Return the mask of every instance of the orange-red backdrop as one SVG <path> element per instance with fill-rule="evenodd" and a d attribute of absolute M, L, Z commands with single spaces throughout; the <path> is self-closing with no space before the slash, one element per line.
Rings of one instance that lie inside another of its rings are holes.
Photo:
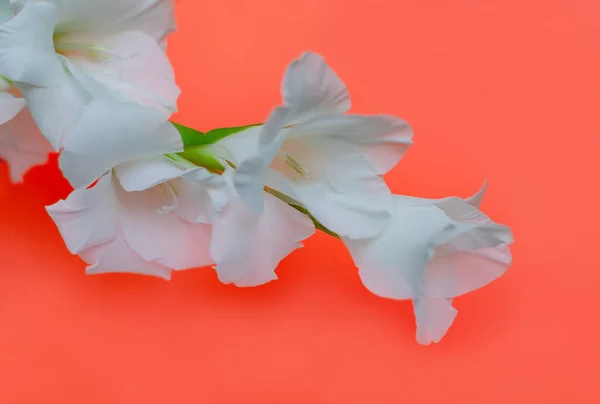
<path fill-rule="evenodd" d="M 514 265 L 504 277 L 485 288 L 456 300 L 459 317 L 441 344 L 424 348 L 415 342 L 411 303 L 382 300 L 364 289 L 342 244 L 319 234 L 279 266 L 280 281 L 246 290 L 220 284 L 212 270 L 204 269 L 175 274 L 173 282 L 126 275 L 85 277 L 83 262 L 69 254 L 43 208 L 69 192 L 54 165 L 33 171 L 22 186 L 8 186 L 5 165 L 0 170 L 0 403 L 7 403 L 472 403 L 600 403 L 598 300 L 600 273 L 597 256 L 599 219 L 597 182 L 600 127 L 597 110 L 600 96 L 600 3 L 593 0 L 550 1 L 546 0 L 380 0 L 358 1 L 334 0 L 235 0 L 207 1 L 179 0 L 177 14 L 180 28 L 169 48 L 183 92 L 176 121 L 202 129 L 261 121 L 279 100 L 279 81 L 287 63 L 306 49 L 322 53 L 349 86 L 355 112 L 400 114 L 414 126 L 416 144 L 388 178 L 393 191 L 429 197 L 472 194 L 487 177 L 491 186 L 483 208 L 496 220 L 514 227 Z"/>

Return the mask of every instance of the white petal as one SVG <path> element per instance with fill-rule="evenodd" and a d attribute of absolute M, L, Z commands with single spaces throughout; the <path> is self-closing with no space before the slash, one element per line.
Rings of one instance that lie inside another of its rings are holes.
<path fill-rule="evenodd" d="M 46 208 L 56 224 L 71 254 L 77 254 L 89 248 L 109 242 L 115 238 L 117 227 L 117 202 L 115 190 L 111 174 L 107 174 L 101 178 L 94 187 L 87 189 L 78 189 L 72 192 L 67 199 Z"/>
<path fill-rule="evenodd" d="M 24 109 L 14 119 L 5 124 L 0 127 L 0 157 L 9 163 L 11 179 L 14 182 L 21 182 L 24 175 L 31 167 L 47 163 L 49 153 L 52 151 L 50 144 L 41 135 L 28 110 Z"/>
<path fill-rule="evenodd" d="M 225 183 L 220 175 L 210 173 L 205 169 L 200 167 L 194 168 L 182 168 L 175 162 L 163 156 L 156 156 L 147 158 L 131 160 L 120 164 L 115 168 L 115 172 L 123 188 L 128 192 L 141 191 L 169 182 L 162 190 L 172 195 L 175 204 L 175 210 L 180 217 L 192 223 L 211 223 L 218 215 L 226 203 L 228 199 Z"/>
<path fill-rule="evenodd" d="M 486 215 L 475 206 L 480 204 L 488 184 L 484 183 L 480 191 L 475 195 L 465 200 L 455 197 L 451 197 L 439 199 L 429 199 L 401 196 L 394 196 L 395 200 L 407 209 L 418 207 L 430 207 L 435 206 L 442 210 L 455 226 L 455 230 L 447 233 L 447 237 L 439 239 L 433 256 L 427 267 L 427 292 L 429 297 L 455 297 L 484 286 L 503 275 L 510 266 L 512 259 L 508 245 L 513 242 L 512 232 L 508 227 L 496 224 Z"/>
<path fill-rule="evenodd" d="M 185 221 L 177 214 L 176 209 L 177 198 L 187 197 L 180 194 L 180 190 L 166 189 L 172 184 L 163 184 L 140 192 L 127 192 L 121 189 L 118 196 L 121 209 L 120 218 L 124 235 L 131 248 L 145 260 L 154 262 L 180 270 L 211 265 L 213 261 L 208 251 L 210 241 L 211 229 L 209 225 L 192 223 Z"/>
<path fill-rule="evenodd" d="M 113 0 L 43 0 L 55 4 L 59 7 L 61 22 L 58 27 L 63 31 L 68 29 L 74 31 L 89 31 L 99 33 L 107 33 L 131 30 L 140 31 L 150 35 L 158 42 L 164 41 L 167 35 L 175 30 L 174 0 L 137 0 L 133 1 Z M 39 0 L 17 0 L 18 4 L 32 2 Z"/>
<path fill-rule="evenodd" d="M 110 173 L 101 178 L 94 187 L 87 189 L 81 188 L 74 191 L 67 199 L 47 208 L 48 212 L 58 227 L 71 253 L 78 254 L 91 265 L 87 270 L 87 274 L 95 274 L 113 272 L 123 272 L 150 275 L 169 279 L 171 270 L 168 263 L 153 262 L 140 256 L 133 248 L 136 243 L 130 243 L 123 230 L 133 231 L 131 222 L 141 216 L 137 214 L 131 216 L 130 195 L 144 198 L 145 193 L 129 193 L 125 199 L 121 196 L 125 193 Z M 155 243 L 164 245 L 159 252 L 164 252 L 168 245 L 174 244 L 170 237 L 177 238 L 180 234 L 179 227 L 171 226 L 172 234 L 162 227 L 162 233 L 145 234 L 146 239 L 151 239 Z M 142 225 L 147 225 L 149 230 L 155 230 L 157 226 L 152 215 L 147 215 Z M 139 206 L 134 208 L 145 209 L 144 200 L 135 199 Z M 137 243 L 144 242 L 138 238 Z M 184 259 L 178 258 L 175 261 Z"/>
<path fill-rule="evenodd" d="M 322 139 L 312 142 L 302 142 L 297 138 L 290 138 L 282 147 L 282 157 L 278 157 L 271 167 L 286 176 L 298 200 L 326 227 L 342 236 L 354 238 L 366 238 L 373 237 L 380 233 L 388 223 L 390 219 L 391 194 L 386 183 L 377 173 L 355 145 L 340 140 Z M 302 168 L 295 166 L 296 161 Z M 286 193 L 281 188 L 277 190 Z M 291 157 L 293 163 L 288 162 Z"/>
<path fill-rule="evenodd" d="M 119 180 L 119 182 L 124 189 L 129 192 L 136 191 L 142 191 L 182 176 L 185 170 L 176 163 L 165 156 L 154 156 L 129 160 L 122 163 L 115 167 L 115 173 Z"/>
<path fill-rule="evenodd" d="M 384 232 L 376 238 L 363 240 L 343 239 L 359 269 L 359 274 L 366 287 L 373 293 L 382 297 L 397 299 L 407 299 L 415 297 L 425 297 L 427 284 L 426 267 L 433 256 L 435 248 L 440 238 L 454 229 L 454 223 L 439 209 L 434 206 L 407 207 L 397 206 L 391 222 Z"/>
<path fill-rule="evenodd" d="M 294 193 L 300 201 L 321 224 L 341 236 L 353 239 L 360 239 L 374 237 L 382 232 L 389 222 L 391 218 L 389 211 L 385 209 L 385 205 L 379 205 L 369 200 L 368 195 L 355 196 L 338 192 L 334 188 L 327 184 L 308 185 L 295 183 L 293 185 Z"/>
<path fill-rule="evenodd" d="M 86 274 L 123 273 L 130 273 L 144 275 L 153 276 L 169 280 L 171 276 L 171 269 L 165 266 L 155 262 L 150 262 L 143 259 L 133 251 L 127 242 L 122 232 L 122 229 L 118 228 L 113 240 L 105 244 L 96 246 L 83 251 L 78 255 L 91 265 L 86 270 Z"/>
<path fill-rule="evenodd" d="M 233 175 L 233 181 L 236 191 L 251 210 L 258 213 L 262 212 L 264 203 L 263 200 L 265 177 L 271 163 L 285 140 L 287 132 L 283 130 L 289 114 L 289 109 L 286 107 L 277 107 L 271 113 L 266 122 L 262 127 L 259 139 L 259 143 L 258 154 L 254 155 L 246 160 L 242 161 Z"/>
<path fill-rule="evenodd" d="M 428 345 L 433 342 L 438 343 L 452 324 L 458 311 L 452 305 L 452 299 L 436 298 L 420 298 L 413 301 L 415 315 L 417 327 L 416 336 L 417 342 L 424 345 Z"/>
<path fill-rule="evenodd" d="M 78 122 L 66 141 L 60 160 L 60 167 L 66 177 L 74 187 L 86 186 L 107 171 L 121 163 L 132 159 L 148 157 L 163 154 L 181 152 L 184 147 L 179 133 L 168 120 L 165 114 L 152 108 L 145 108 L 134 104 L 113 102 L 108 100 L 95 99 L 83 111 Z"/>
<path fill-rule="evenodd" d="M 482 189 L 474 196 L 465 200 L 455 197 L 445 198 L 433 201 L 445 214 L 458 223 L 465 225 L 463 233 L 454 235 L 452 240 L 440 245 L 436 249 L 436 254 L 428 266 L 428 292 L 430 296 L 443 297 L 459 296 L 482 287 L 503 275 L 510 266 L 512 259 L 509 246 L 513 241 L 512 232 L 508 227 L 496 224 L 486 215 L 475 206 L 480 204 L 488 184 L 484 183 Z"/>
<path fill-rule="evenodd" d="M 235 134 L 236 135 L 226 137 L 215 144 L 208 146 L 215 155 L 231 162 L 238 166 L 244 161 L 248 160 L 260 154 L 259 143 L 260 136 L 263 130 L 263 126 L 255 126 Z"/>
<path fill-rule="evenodd" d="M 362 115 L 323 115 L 294 127 L 288 138 L 304 142 L 317 142 L 324 139 L 331 141 L 344 142 L 356 145 L 369 161 L 377 174 L 385 174 L 399 162 L 412 142 L 412 129 L 406 122 L 396 117 L 385 115 L 366 116 Z"/>
<path fill-rule="evenodd" d="M 185 197 L 180 199 L 180 202 L 177 207 L 177 212 L 179 216 L 188 221 L 194 223 L 212 223 L 219 217 L 228 201 L 229 197 L 224 179 L 219 175 L 213 174 L 202 168 L 187 170 L 182 178 L 175 181 L 175 185 Z"/>
<path fill-rule="evenodd" d="M 486 248 L 480 248 L 471 252 L 459 251 L 447 256 L 437 256 L 431 260 L 427 268 L 428 286 L 428 297 L 456 297 L 482 287 L 503 275 L 511 265 L 512 259 L 509 246 L 505 243 Z"/>
<path fill-rule="evenodd" d="M 175 18 L 175 0 L 149 0 L 143 9 L 135 13 L 135 17 L 128 19 L 118 24 L 125 30 L 132 30 L 144 32 L 152 37 L 163 49 L 166 48 L 166 43 L 167 37 L 177 29 Z M 113 0 L 120 4 L 122 0 Z"/>
<path fill-rule="evenodd" d="M 294 250 L 301 246 L 300 242 L 314 233 L 314 225 L 310 219 L 283 202 L 268 194 L 264 196 L 264 211 L 261 215 L 252 211 L 232 192 L 229 202 L 226 206 L 221 217 L 214 224 L 210 251 L 216 263 L 216 270 L 220 280 L 225 283 L 233 283 L 238 286 L 254 286 L 266 283 L 277 278 L 275 270 L 280 261 Z"/>
<path fill-rule="evenodd" d="M 28 4 L 17 16 L 0 26 L 0 74 L 13 80 L 15 84 L 26 100 L 30 111 L 44 136 L 52 145 L 55 150 L 60 150 L 65 135 L 70 129 L 75 121 L 86 98 L 82 91 L 65 71 L 60 56 L 54 52 L 53 35 L 57 19 L 56 6 L 45 2 Z"/>
<path fill-rule="evenodd" d="M 69 34 L 61 38 L 61 42 L 81 44 L 98 50 L 99 56 L 91 57 L 69 55 L 69 69 L 85 89 L 96 97 L 109 95 L 113 98 L 123 101 L 133 101 L 145 106 L 151 106 L 164 108 L 170 111 L 176 111 L 180 90 L 176 84 L 173 69 L 167 55 L 151 37 L 143 33 L 130 31 L 118 33 L 108 36 L 102 36 L 80 33 Z"/>
<path fill-rule="evenodd" d="M 418 206 L 436 205 L 444 210 L 449 216 L 454 217 L 452 206 L 456 205 L 446 204 L 446 200 L 461 199 L 457 197 L 449 197 L 438 199 L 421 198 L 412 196 L 398 195 L 397 197 L 402 199 L 403 204 L 407 205 Z M 470 197 L 466 198 L 464 201 L 475 208 L 479 208 L 486 193 L 488 184 L 486 179 L 478 192 Z"/>
<path fill-rule="evenodd" d="M 267 172 L 265 176 L 265 186 L 277 191 L 289 198 L 293 199 L 295 204 L 301 204 L 299 201 L 299 197 L 296 193 L 292 184 L 292 182 L 281 173 L 271 168 Z"/>
<path fill-rule="evenodd" d="M 20 82 L 43 87 L 55 86 L 57 78 L 65 74 L 59 58 L 54 51 L 53 36 L 58 17 L 55 6 L 45 2 L 27 4 L 23 10 L 13 18 L 0 25 L 0 76 L 5 76 L 16 82 Z"/>
<path fill-rule="evenodd" d="M 474 195 L 470 197 L 465 200 L 467 203 L 477 208 L 479 208 L 487 191 L 488 183 L 486 179 L 478 192 Z"/>
<path fill-rule="evenodd" d="M 282 84 L 282 93 L 285 104 L 289 106 L 293 112 L 293 122 L 300 122 L 322 114 L 328 114 L 335 113 L 342 114 L 348 111 L 351 105 L 349 95 L 345 85 L 320 55 L 313 53 L 304 53 L 301 57 L 290 64 L 285 73 Z"/>
<path fill-rule="evenodd" d="M 27 84 L 16 83 L 16 86 L 27 102 L 27 106 L 34 120 L 38 126 L 42 134 L 50 143 L 55 151 L 59 151 L 63 147 L 64 141 L 67 135 L 72 129 L 76 122 L 84 106 L 89 100 L 89 95 L 70 77 L 65 76 L 63 79 L 57 78 L 56 86 L 47 88 L 41 87 L 31 86 Z"/>
<path fill-rule="evenodd" d="M 472 211 L 466 210 L 470 215 L 463 214 L 463 222 L 451 218 L 435 205 L 422 205 L 406 204 L 405 198 L 396 196 L 396 207 L 391 224 L 379 237 L 368 240 L 344 240 L 359 268 L 359 273 L 366 287 L 379 296 L 397 299 L 418 298 L 451 298 L 483 286 L 500 276 L 507 268 L 510 263 L 510 256 L 507 244 L 512 242 L 512 234 L 507 227 L 495 224 L 490 221 L 482 222 L 482 214 L 471 216 Z M 477 209 L 459 199 L 465 205 L 475 210 Z"/>
<path fill-rule="evenodd" d="M 25 108 L 26 103 L 24 99 L 15 97 L 13 94 L 6 92 L 0 92 L 0 125 L 4 124 L 14 118 L 20 112 Z"/>

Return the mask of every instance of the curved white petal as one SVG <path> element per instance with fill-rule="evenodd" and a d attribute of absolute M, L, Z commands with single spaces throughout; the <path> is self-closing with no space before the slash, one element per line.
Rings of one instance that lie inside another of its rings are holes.
<path fill-rule="evenodd" d="M 164 42 L 166 36 L 175 30 L 174 0 L 137 0 L 133 1 L 113 0 L 12 0 L 21 7 L 27 3 L 46 2 L 55 4 L 58 8 L 58 13 L 60 17 L 59 31 L 85 31 L 99 33 L 133 30 L 140 31 L 152 36 L 156 42 Z"/>
<path fill-rule="evenodd" d="M 61 37 L 60 43 L 67 44 L 71 43 L 91 48 L 91 55 L 68 54 L 69 70 L 87 91 L 96 97 L 109 96 L 121 101 L 133 101 L 145 106 L 152 106 L 170 111 L 176 111 L 180 90 L 175 83 L 174 71 L 166 54 L 151 37 L 141 32 L 130 31 L 101 36 L 88 33 L 75 33 L 67 34 Z"/>
<path fill-rule="evenodd" d="M 417 328 L 416 333 L 416 338 L 417 342 L 424 345 L 428 345 L 433 342 L 438 343 L 452 324 L 457 314 L 457 310 L 452 305 L 452 299 L 436 298 L 421 298 L 413 300 L 413 304 Z"/>
<path fill-rule="evenodd" d="M 41 165 L 46 163 L 49 155 L 52 151 L 50 144 L 41 135 L 28 110 L 24 109 L 13 119 L 0 127 L 0 158 L 8 162 L 10 169 L 11 180 L 14 182 L 21 182 L 25 173 L 34 166 Z"/>
<path fill-rule="evenodd" d="M 20 82 L 38 86 L 47 87 L 56 86 L 56 79 L 64 75 L 64 70 L 59 58 L 54 51 L 53 36 L 55 27 L 58 21 L 58 16 L 55 5 L 42 2 L 27 5 L 13 18 L 0 25 L 0 76 L 4 76 L 16 82 Z"/>
<path fill-rule="evenodd" d="M 167 37 L 177 29 L 175 18 L 175 0 L 149 0 L 142 9 L 135 13 L 135 17 L 129 18 L 119 23 L 123 30 L 132 30 L 144 32 L 152 37 L 165 50 Z M 121 4 L 122 0 L 112 0 Z M 139 1 L 137 4 L 141 4 Z"/>
<path fill-rule="evenodd" d="M 359 268 L 359 273 L 366 287 L 379 296 L 397 299 L 420 298 L 452 298 L 483 286 L 500 276 L 510 266 L 510 255 L 508 244 L 512 242 L 512 234 L 507 227 L 495 224 L 488 219 L 482 220 L 482 213 L 475 215 L 471 209 L 478 210 L 462 200 L 455 199 L 470 208 L 466 208 L 461 217 L 450 218 L 443 210 L 432 204 L 426 205 L 407 204 L 403 197 L 395 196 L 396 207 L 392 221 L 386 230 L 377 238 L 366 240 L 344 240 Z"/>
<path fill-rule="evenodd" d="M 25 108 L 26 104 L 25 100 L 17 97 L 10 93 L 5 91 L 0 92 L 0 125 L 4 124 L 13 119 L 20 112 Z"/>
<path fill-rule="evenodd" d="M 123 233 L 128 244 L 144 260 L 154 262 L 179 270 L 205 266 L 213 263 L 208 250 L 210 241 L 211 229 L 209 225 L 193 223 L 184 220 L 177 214 L 176 207 L 177 199 L 187 197 L 183 195 L 177 195 L 173 189 L 167 189 L 173 185 L 167 183 L 139 192 L 127 192 L 121 189 L 118 194 L 120 210 L 120 217 Z"/>
<path fill-rule="evenodd" d="M 436 205 L 446 212 L 445 213 L 451 217 L 461 216 L 454 213 L 457 205 L 452 203 L 452 200 L 462 199 L 458 197 L 448 197 L 437 199 L 423 198 L 403 195 L 397 197 L 401 198 L 405 205 L 419 206 L 428 205 Z M 488 183 L 486 179 L 476 194 L 464 199 L 464 202 L 476 208 L 479 208 L 487 191 Z"/>
<path fill-rule="evenodd" d="M 94 187 L 87 189 L 77 189 L 70 194 L 68 198 L 48 207 L 47 211 L 56 224 L 71 254 L 78 254 L 87 249 L 109 242 L 115 238 L 117 227 L 117 197 L 112 175 L 108 174 L 99 179 Z"/>
<path fill-rule="evenodd" d="M 265 176 L 265 186 L 277 191 L 282 194 L 291 199 L 296 204 L 301 204 L 299 201 L 299 197 L 296 193 L 291 181 L 284 175 L 282 173 L 271 168 L 267 172 Z"/>
<path fill-rule="evenodd" d="M 432 297 L 455 297 L 482 287 L 503 275 L 511 265 L 512 259 L 509 246 L 513 241 L 512 232 L 508 227 L 496 224 L 483 213 L 464 201 L 457 198 L 450 201 L 454 204 L 463 208 L 455 207 L 451 217 L 459 223 L 465 230 L 437 247 L 435 256 L 429 264 L 427 269 L 428 285 L 428 295 Z M 449 208 L 443 209 L 448 214 Z"/>
<path fill-rule="evenodd" d="M 108 100 L 96 99 L 85 107 L 78 122 L 66 141 L 60 160 L 60 167 L 66 177 L 75 188 L 88 185 L 105 172 L 121 163 L 132 159 L 149 157 L 166 153 L 174 153 L 183 151 L 183 143 L 178 132 L 168 120 L 168 116 L 160 111 L 130 103 L 119 103 Z"/>
<path fill-rule="evenodd" d="M 264 190 L 265 177 L 270 165 L 281 147 L 287 135 L 287 131 L 283 130 L 289 115 L 290 110 L 286 107 L 276 107 L 271 113 L 266 122 L 261 128 L 261 132 L 259 138 L 259 146 L 256 154 L 240 163 L 233 175 L 233 183 L 236 191 L 240 197 L 248 206 L 252 210 L 257 213 L 263 212 L 264 204 Z"/>
<path fill-rule="evenodd" d="M 304 54 L 289 65 L 285 73 L 282 84 L 282 93 L 285 104 L 289 106 L 293 112 L 290 118 L 292 122 L 300 122 L 322 114 L 329 114 L 333 113 L 342 114 L 348 111 L 351 106 L 349 95 L 345 85 L 337 75 L 326 63 L 322 56 L 310 52 Z"/>
<path fill-rule="evenodd" d="M 208 146 L 213 153 L 221 158 L 231 162 L 238 166 L 244 161 L 248 160 L 260 154 L 259 143 L 260 136 L 263 130 L 263 126 L 254 126 L 234 135 L 226 137 L 215 144 Z"/>
<path fill-rule="evenodd" d="M 289 139 L 295 139 L 302 142 L 318 144 L 322 140 L 333 142 L 355 144 L 371 164 L 377 174 L 385 174 L 399 162 L 412 142 L 413 133 L 409 124 L 397 117 L 386 115 L 375 115 L 371 116 L 359 115 L 333 115 L 323 115 L 302 123 L 294 127 L 289 135 Z"/>
<path fill-rule="evenodd" d="M 127 272 L 159 276 L 167 279 L 170 275 L 170 268 L 183 269 L 207 265 L 213 262 L 208 252 L 210 237 L 210 226 L 201 224 L 192 224 L 180 218 L 175 209 L 168 209 L 173 201 L 168 194 L 163 193 L 163 187 L 159 186 L 140 192 L 127 192 L 122 189 L 114 175 L 108 174 L 101 178 L 94 187 L 88 189 L 78 188 L 67 199 L 47 208 L 48 212 L 57 225 L 70 251 L 79 255 L 91 265 L 87 273 Z"/>
<path fill-rule="evenodd" d="M 220 175 L 210 173 L 205 169 L 200 167 L 194 168 L 182 168 L 175 162 L 163 156 L 157 156 L 132 160 L 119 164 L 114 170 L 123 188 L 128 192 L 143 191 L 164 183 L 163 192 L 167 193 L 173 200 L 173 206 L 178 215 L 185 220 L 192 223 L 212 223 L 222 210 L 228 199 L 225 183 Z"/>
<path fill-rule="evenodd" d="M 441 210 L 434 206 L 405 207 L 397 206 L 389 225 L 384 232 L 377 237 L 371 239 L 357 240 L 343 239 L 359 269 L 359 274 L 366 287 L 373 293 L 382 297 L 397 299 L 406 299 L 417 297 L 426 296 L 426 267 L 433 256 L 433 250 L 442 236 L 454 230 L 454 224 Z"/>
<path fill-rule="evenodd" d="M 325 183 L 315 185 L 311 184 L 293 183 L 293 190 L 298 199 L 322 225 L 341 236 L 353 239 L 361 239 L 374 237 L 381 233 L 388 224 L 391 218 L 389 211 L 382 205 L 375 203 L 369 199 L 368 194 L 362 195 L 356 195 L 340 193 L 336 189 Z"/>
<path fill-rule="evenodd" d="M 346 142 L 329 139 L 320 139 L 312 143 L 302 142 L 296 138 L 290 138 L 283 145 L 281 151 L 271 167 L 287 178 L 295 196 L 323 225 L 342 236 L 354 238 L 370 238 L 380 233 L 390 220 L 390 212 L 391 194 L 387 185 L 355 145 Z M 275 188 L 282 192 L 287 193 L 284 189 Z"/>
<path fill-rule="evenodd" d="M 482 287 L 503 275 L 510 266 L 512 259 L 509 246 L 513 241 L 512 231 L 507 227 L 495 224 L 490 218 L 477 208 L 480 204 L 487 188 L 487 181 L 477 194 L 465 200 L 455 197 L 444 198 L 435 200 L 399 196 L 395 197 L 404 204 L 414 206 L 435 205 L 454 221 L 459 224 L 463 224 L 468 231 L 454 235 L 452 240 L 446 242 L 436 248 L 436 253 L 428 266 L 428 292 L 430 296 L 441 297 L 452 297 L 464 294 Z"/>
<path fill-rule="evenodd" d="M 169 280 L 171 277 L 171 269 L 156 262 L 147 261 L 142 258 L 133 250 L 127 242 L 121 228 L 118 228 L 113 239 L 108 243 L 100 245 L 81 251 L 79 255 L 90 265 L 86 270 L 86 274 L 93 275 L 108 273 L 130 273 L 142 275 L 153 276 Z"/>
<path fill-rule="evenodd" d="M 264 194 L 264 210 L 262 214 L 255 213 L 231 190 L 229 203 L 225 206 L 222 216 L 214 223 L 210 252 L 216 263 L 216 270 L 220 280 L 225 283 L 233 283 L 238 286 L 254 286 L 266 283 L 277 278 L 275 270 L 280 261 L 294 250 L 301 246 L 300 242 L 314 233 L 314 225 L 310 219 L 293 208 L 269 194 Z"/>
<path fill-rule="evenodd" d="M 473 251 L 457 251 L 449 255 L 436 257 L 431 260 L 427 269 L 428 283 L 428 294 L 432 297 L 456 297 L 480 288 L 500 277 L 507 271 L 511 264 L 512 260 L 509 243 L 500 243 L 503 241 L 498 239 L 498 245 L 486 248 L 480 248 Z"/>
<path fill-rule="evenodd" d="M 161 155 L 153 156 L 129 160 L 117 165 L 114 170 L 117 177 L 123 189 L 129 192 L 146 190 L 158 185 L 182 176 L 185 170 L 168 158 Z"/>
<path fill-rule="evenodd" d="M 489 181 L 485 180 L 479 191 L 475 194 L 465 200 L 467 203 L 477 208 L 479 208 L 487 191 L 488 186 L 488 182 Z"/>
<path fill-rule="evenodd" d="M 213 174 L 202 168 L 187 170 L 181 178 L 173 182 L 175 185 L 185 197 L 180 199 L 180 202 L 177 207 L 177 212 L 179 216 L 188 221 L 194 223 L 208 223 L 212 224 L 221 214 L 229 199 L 229 194 L 226 188 L 226 181 L 219 175 Z"/>
<path fill-rule="evenodd" d="M 15 87 L 20 91 L 27 103 L 28 108 L 34 120 L 38 126 L 42 134 L 49 142 L 55 151 L 59 151 L 63 146 L 66 137 L 76 123 L 83 108 L 90 99 L 89 95 L 79 85 L 72 77 L 65 74 L 61 77 L 56 77 L 55 85 L 51 87 L 38 87 L 23 83 L 15 83 Z"/>

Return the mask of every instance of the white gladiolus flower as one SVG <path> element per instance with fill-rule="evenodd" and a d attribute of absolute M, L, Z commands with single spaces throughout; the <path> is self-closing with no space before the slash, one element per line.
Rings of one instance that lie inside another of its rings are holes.
<path fill-rule="evenodd" d="M 216 264 L 215 268 L 220 280 L 225 283 L 233 283 L 237 286 L 254 286 L 266 283 L 277 278 L 275 270 L 280 261 L 296 249 L 302 246 L 301 241 L 311 236 L 315 231 L 315 226 L 310 218 L 264 190 L 265 178 L 258 178 L 251 184 L 258 189 L 252 190 L 260 199 L 261 211 L 257 212 L 249 208 L 242 200 L 233 183 L 236 174 L 227 168 L 224 177 L 228 184 L 229 202 L 224 208 L 222 216 L 214 223 L 210 249 L 211 254 Z M 239 137 L 240 142 L 227 142 L 228 149 L 222 144 L 217 148 L 234 165 L 245 164 L 245 160 L 237 160 L 234 156 L 243 156 L 247 137 Z M 278 125 L 279 110 L 275 110 L 263 128 L 251 129 L 259 131 L 270 131 L 271 125 Z"/>
<path fill-rule="evenodd" d="M 485 187 L 474 197 L 467 200 L 452 198 L 432 200 L 399 196 L 394 196 L 393 218 L 384 232 L 375 238 L 359 240 L 343 239 L 359 269 L 360 277 L 367 288 L 378 296 L 394 299 L 409 299 L 413 301 L 417 327 L 417 341 L 422 344 L 437 342 L 443 337 L 454 320 L 457 311 L 451 306 L 453 298 L 482 287 L 502 275 L 510 267 L 511 257 L 508 245 L 513 242 L 512 233 L 508 227 L 496 224 L 477 208 L 485 192 Z"/>
<path fill-rule="evenodd" d="M 169 278 L 172 269 L 178 270 L 209 265 L 213 263 L 208 250 L 211 232 L 210 224 L 218 215 L 227 199 L 221 177 L 202 168 L 184 167 L 161 154 L 181 152 L 184 147 L 179 133 L 167 120 L 169 114 L 132 104 L 124 104 L 95 99 L 84 110 L 61 156 L 61 166 L 66 177 L 79 187 L 67 199 L 49 207 L 48 211 L 58 227 L 70 251 L 79 255 L 90 264 L 87 273 L 129 272 Z M 91 188 L 82 188 L 99 178 L 98 182 Z"/>
<path fill-rule="evenodd" d="M 25 173 L 32 167 L 46 163 L 51 149 L 49 143 L 42 137 L 29 112 L 26 107 L 26 103 L 24 99 L 16 97 L 11 91 L 11 84 L 0 77 L 0 159 L 4 159 L 9 165 L 11 180 L 15 182 L 21 182 Z"/>
<path fill-rule="evenodd" d="M 396 117 L 384 115 L 369 116 L 345 114 L 351 106 L 345 85 L 318 54 L 307 53 L 288 67 L 282 85 L 283 98 L 287 108 L 271 116 L 279 125 L 266 124 L 262 131 L 248 130 L 244 135 L 260 139 L 246 141 L 249 145 L 244 152 L 249 155 L 240 166 L 234 176 L 235 186 L 241 197 L 253 210 L 260 211 L 262 207 L 262 181 L 266 176 L 266 185 L 284 193 L 298 201 L 323 225 L 341 236 L 359 239 L 372 237 L 380 233 L 390 220 L 389 207 L 373 201 L 389 199 L 390 192 L 381 175 L 390 170 L 401 158 L 411 143 L 412 131 L 407 123 Z M 223 141 L 223 145 L 231 149 L 231 143 L 239 140 L 237 135 Z"/>
<path fill-rule="evenodd" d="M 93 98 L 112 98 L 124 101 L 132 101 L 170 111 L 175 111 L 179 90 L 174 81 L 174 74 L 170 63 L 158 41 L 162 41 L 165 35 L 173 29 L 171 3 L 167 1 L 141 1 L 137 2 L 84 0 L 55 0 L 51 1 L 25 1 L 13 2 L 14 17 L 0 25 L 0 74 L 13 81 L 26 100 L 32 115 L 42 133 L 56 150 L 60 150 L 83 108 Z"/>
<path fill-rule="evenodd" d="M 12 181 L 20 181 L 29 167 L 44 163 L 52 150 L 60 152 L 59 168 L 75 189 L 66 199 L 46 208 L 59 230 L 69 251 L 87 261 L 89 274 L 124 272 L 171 278 L 172 271 L 213 265 L 220 281 L 243 287 L 260 285 L 277 279 L 276 267 L 318 229 L 342 240 L 350 252 L 364 286 L 379 297 L 412 301 L 416 320 L 416 340 L 423 345 L 441 341 L 456 317 L 452 299 L 482 287 L 503 275 L 511 263 L 512 232 L 508 227 L 495 223 L 479 209 L 486 187 L 471 198 L 424 199 L 392 194 L 383 177 L 399 162 L 412 142 L 412 130 L 408 123 L 392 115 L 349 115 L 351 104 L 346 86 L 320 55 L 307 52 L 287 66 L 281 85 L 283 105 L 274 108 L 263 125 L 216 129 L 206 134 L 169 122 L 180 94 L 171 65 L 165 53 L 167 36 L 175 30 L 174 0 L 0 0 L 0 158 L 9 162 Z"/>

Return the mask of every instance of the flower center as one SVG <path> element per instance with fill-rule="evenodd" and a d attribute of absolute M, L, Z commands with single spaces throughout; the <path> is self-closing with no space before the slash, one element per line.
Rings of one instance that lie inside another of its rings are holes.
<path fill-rule="evenodd" d="M 285 165 L 293 170 L 296 174 L 305 179 L 309 179 L 312 175 L 312 171 L 308 168 L 304 166 L 295 158 L 289 154 L 281 151 L 275 156 L 286 164 Z"/>
<path fill-rule="evenodd" d="M 66 57 L 82 57 L 96 61 L 104 61 L 109 60 L 113 57 L 107 50 L 95 45 L 73 42 L 71 41 L 62 34 L 54 34 L 54 42 L 55 52 Z"/>

